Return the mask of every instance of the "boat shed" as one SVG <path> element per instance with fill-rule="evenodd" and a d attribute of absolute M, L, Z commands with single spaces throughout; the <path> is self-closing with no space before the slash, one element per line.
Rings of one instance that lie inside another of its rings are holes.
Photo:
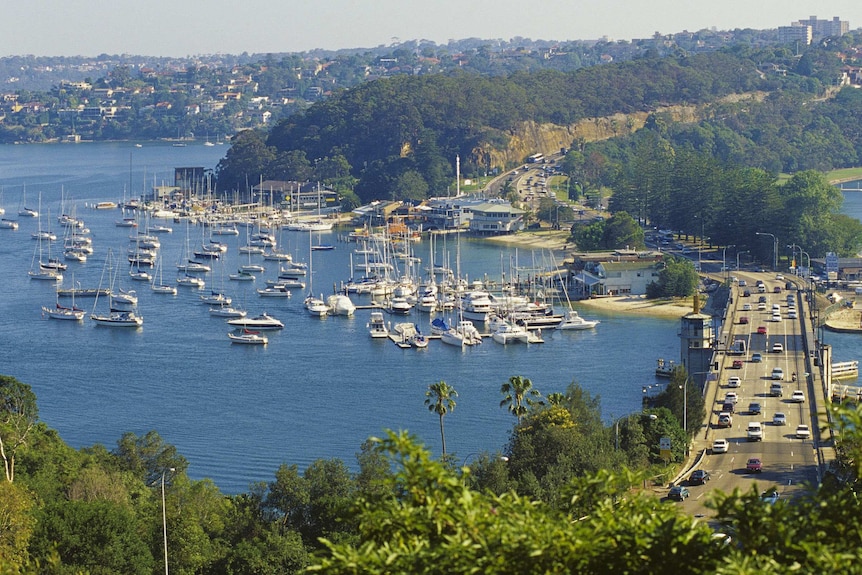
<path fill-rule="evenodd" d="M 478 235 L 498 235 L 511 234 L 524 228 L 524 218 L 525 211 L 514 207 L 510 203 L 493 202 L 485 202 L 471 207 L 472 216 L 469 222 L 469 232 Z"/>

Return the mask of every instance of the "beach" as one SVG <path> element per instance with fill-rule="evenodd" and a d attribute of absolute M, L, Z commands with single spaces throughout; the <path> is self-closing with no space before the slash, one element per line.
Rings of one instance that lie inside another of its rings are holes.
<path fill-rule="evenodd" d="M 679 298 L 650 300 L 643 296 L 615 296 L 594 298 L 577 301 L 577 306 L 619 313 L 626 313 L 668 318 L 679 318 L 687 314 L 692 313 L 693 309 L 691 298 Z"/>

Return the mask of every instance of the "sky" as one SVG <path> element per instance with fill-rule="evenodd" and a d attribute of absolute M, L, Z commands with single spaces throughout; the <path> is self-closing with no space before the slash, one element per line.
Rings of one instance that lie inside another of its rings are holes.
<path fill-rule="evenodd" d="M 739 28 L 773 29 L 813 15 L 825 20 L 837 16 L 849 22 L 851 30 L 862 27 L 862 2 L 855 0 L 558 0 L 535 2 L 507 0 L 53 0 L 27 0 L 0 14 L 0 57 L 30 54 L 38 56 L 96 56 L 102 53 L 178 57 L 213 54 L 300 52 L 315 49 L 367 48 L 413 40 L 430 40 L 440 44 L 464 38 L 554 40 L 590 40 L 605 37 L 618 41 L 649 37 L 658 31 L 664 34 L 713 28 L 720 30 Z"/>

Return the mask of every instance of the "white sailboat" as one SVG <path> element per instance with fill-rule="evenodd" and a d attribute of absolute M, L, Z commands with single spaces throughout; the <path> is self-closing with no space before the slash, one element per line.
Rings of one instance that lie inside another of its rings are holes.
<path fill-rule="evenodd" d="M 308 280 L 309 291 L 307 296 L 304 301 L 305 308 L 310 315 L 321 318 L 325 318 L 329 312 L 329 308 L 320 296 L 320 298 L 314 296 L 313 287 L 313 270 L 311 242 L 312 242 L 311 233 L 309 231 L 309 269 Z"/>
<path fill-rule="evenodd" d="M 61 305 L 59 301 L 59 289 L 57 295 L 57 300 L 54 307 L 42 306 L 43 314 L 47 316 L 50 319 L 73 321 L 79 321 L 83 320 L 85 314 L 85 310 L 75 306 L 74 291 L 72 295 L 72 302 L 71 307 Z M 74 283 L 74 275 L 73 277 L 73 285 Z"/>
<path fill-rule="evenodd" d="M 151 284 L 150 283 L 151 290 L 155 293 L 174 295 L 177 295 L 177 288 L 172 285 L 167 285 L 163 283 L 162 261 L 162 257 L 158 255 L 156 263 L 156 269 L 154 272 Z"/>
<path fill-rule="evenodd" d="M 18 212 L 18 216 L 24 217 L 37 218 L 39 215 L 39 211 L 26 207 L 26 184 L 23 187 L 21 207 Z"/>
<path fill-rule="evenodd" d="M 136 296 L 133 304 L 115 306 L 113 286 L 114 277 L 113 272 L 113 256 L 111 251 L 109 251 L 106 264 L 111 285 L 108 297 L 109 303 L 108 313 L 97 313 L 96 310 L 98 304 L 99 296 L 96 297 L 90 319 L 100 326 L 117 327 L 141 327 L 143 323 L 143 317 L 137 314 Z"/>
<path fill-rule="evenodd" d="M 46 281 L 62 281 L 63 277 L 61 267 L 54 265 L 50 265 L 50 241 L 45 239 L 40 235 L 37 239 L 37 244 L 31 264 L 31 268 L 28 273 L 31 279 Z M 49 255 L 47 263 L 43 258 L 43 243 L 48 242 L 48 251 Z M 41 195 L 40 197 L 40 205 L 41 203 Z"/>

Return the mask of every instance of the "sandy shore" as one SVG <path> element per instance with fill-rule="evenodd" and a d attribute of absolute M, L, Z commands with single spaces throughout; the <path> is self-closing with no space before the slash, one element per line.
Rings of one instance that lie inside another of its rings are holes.
<path fill-rule="evenodd" d="M 542 230 L 537 232 L 524 231 L 509 235 L 495 236 L 482 238 L 483 241 L 532 249 L 559 251 L 563 250 L 567 247 L 573 248 L 573 244 L 567 244 L 570 234 L 568 230 Z"/>
<path fill-rule="evenodd" d="M 613 312 L 671 318 L 679 318 L 693 311 L 691 298 L 682 298 L 649 300 L 644 296 L 614 296 L 577 301 L 578 306 Z"/>

